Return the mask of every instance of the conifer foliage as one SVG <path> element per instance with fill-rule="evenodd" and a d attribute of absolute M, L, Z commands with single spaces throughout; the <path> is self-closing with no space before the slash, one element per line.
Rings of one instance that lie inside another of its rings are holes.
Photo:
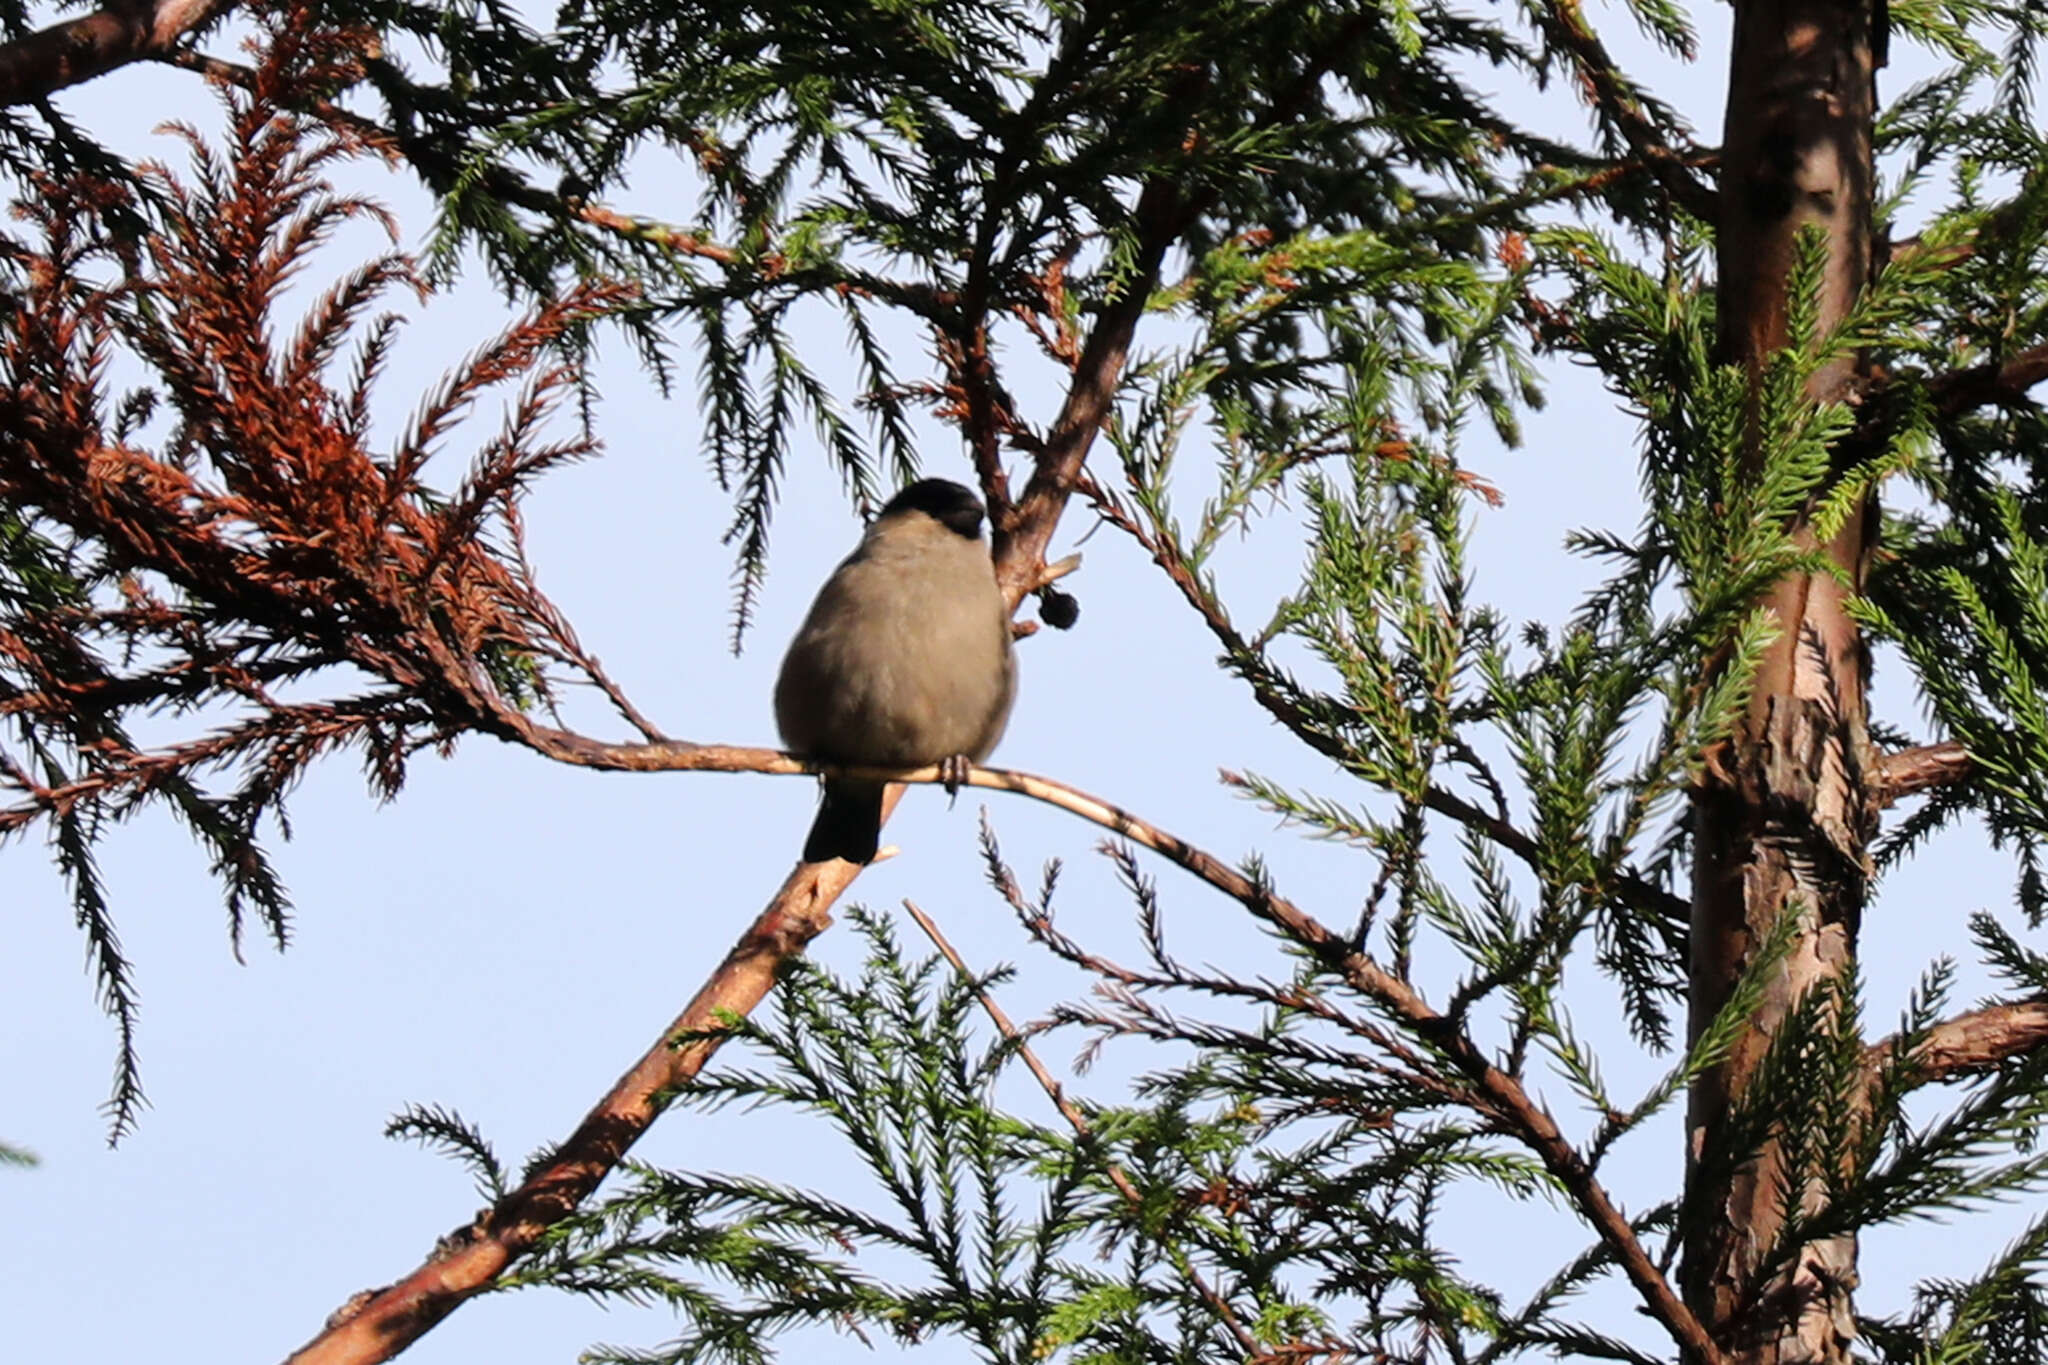
<path fill-rule="evenodd" d="M 549 415 L 573 389 L 575 373 L 550 346 L 627 295 L 620 286 L 587 286 L 546 303 L 427 393 L 400 439 L 384 449 L 370 443 L 370 400 L 401 318 L 377 311 L 393 293 L 419 294 L 418 264 L 392 251 L 348 271 L 296 319 L 276 316 L 281 289 L 346 221 L 367 217 L 396 232 L 375 202 L 335 192 L 323 177 L 339 159 L 379 154 L 357 131 L 288 112 L 359 76 L 361 37 L 278 20 L 245 89 L 225 88 L 230 130 L 220 147 L 185 129 L 190 171 L 145 164 L 126 177 L 40 173 L 28 183 L 5 259 L 14 294 L 0 339 L 0 490 L 4 490 L 8 578 L 0 623 L 0 684 L 8 719 L 0 834 L 43 828 L 71 889 L 104 1002 L 122 1030 L 112 1115 L 116 1135 L 132 1126 L 141 1097 L 134 1041 L 135 988 L 93 860 L 100 831 L 148 802 L 167 805 L 205 848 L 226 895 L 230 932 L 238 944 L 249 916 L 281 946 L 289 932 L 289 903 L 260 841 L 305 766 L 332 751 L 357 749 L 376 792 L 395 795 L 411 756 L 467 733 L 527 726 L 524 711 L 551 691 L 556 667 L 591 670 L 565 624 L 535 588 L 520 549 L 517 500 L 535 475 L 592 450 L 587 435 L 549 436 Z M 471 474 L 446 492 L 422 484 L 422 466 L 484 393 L 520 385 L 503 427 L 479 441 Z M 133 738 L 137 717 L 204 715 L 202 733 L 157 746 Z M 120 389 L 120 361 L 142 365 L 146 382 Z"/>
<path fill-rule="evenodd" d="M 2048 1218 L 1983 1268 L 1893 1304 L 1858 1297 L 1861 1230 L 2038 1192 L 2048 1177 L 2048 958 L 2027 942 L 2048 910 L 2048 511 L 2038 386 L 2048 379 L 2048 145 L 2034 115 L 2042 15 L 2022 0 L 1735 0 L 1725 136 L 1712 146 L 1625 70 L 1579 3 L 1027 3 L 414 5 L 265 10 L 253 62 L 200 50 L 214 7 L 169 5 L 67 69 L 30 33 L 0 53 L 0 85 L 18 102 L 121 61 L 154 56 L 206 72 L 230 101 L 230 135 L 182 170 L 123 166 L 50 118 L 1 127 L 21 205 L 0 354 L 0 701 L 9 722 L 0 831 L 48 830 L 123 1037 L 115 1130 L 134 1122 L 133 982 L 91 860 L 99 829 L 142 802 L 168 802 L 215 858 L 236 934 L 249 913 L 282 942 L 287 904 L 256 839 L 307 762 L 354 746 L 388 794 L 413 756 L 474 731 L 602 769 L 797 771 L 784 756 L 664 739 L 608 680 L 532 583 L 517 509 L 535 476 L 594 447 L 550 422 L 589 327 L 620 328 L 660 377 L 695 366 L 712 473 L 732 498 L 736 640 L 746 633 L 786 481 L 830 477 L 863 503 L 917 466 L 920 412 L 956 428 L 990 507 L 999 581 L 1056 626 L 1073 617 L 1045 551 L 1061 518 L 1097 521 L 1154 563 L 1256 713 L 1331 765 L 1324 790 L 1234 772 L 1244 797 L 1357 854 L 1354 886 L 1285 888 L 1261 861 L 1231 868 L 1139 813 L 1021 773 L 977 776 L 1099 823 L 1143 948 L 1121 958 L 1063 917 L 1057 864 L 1029 891 L 984 828 L 988 878 L 1038 953 L 1096 989 L 1022 1029 L 1001 1013 L 1006 975 L 908 946 L 896 921 L 858 912 L 868 963 L 845 980 L 799 957 L 853 871 L 801 866 L 683 1014 L 565 1141 L 514 1172 L 460 1115 L 422 1105 L 391 1125 L 469 1164 L 491 1205 L 420 1268 L 338 1311 L 296 1361 L 385 1360 L 483 1289 L 518 1286 L 673 1307 L 675 1337 L 594 1360 L 750 1363 L 805 1325 L 998 1360 L 1483 1362 L 1546 1358 L 1726 1365 L 2033 1360 L 2048 1322 Z M 1547 623 L 1504 621 L 1472 570 L 1475 429 L 1515 442 L 1551 363 L 1589 367 L 1637 424 L 1642 521 L 1574 537 L 1607 577 Z M 1935 958 L 1895 1030 L 1868 1019 L 1857 967 L 1863 940 L 1950 909 L 1889 913 L 1884 875 L 1958 821 L 2016 854 L 2014 906 L 1967 924 L 2003 994 L 1959 1012 L 1951 962 Z M 372 442 L 366 400 L 392 337 L 379 301 L 476 258 L 536 311 L 435 388 L 395 443 Z M 872 1200 L 634 1162 L 627 1150 L 655 1119 L 712 1123 L 734 1101 L 783 1107 L 835 1134 L 872 1177 Z M 440 196 L 428 258 L 383 255 L 336 282 L 287 336 L 273 317 L 279 287 L 343 221 L 379 212 L 321 179 L 351 154 L 409 166 Z M 1578 1236 L 1528 1251 L 1544 1278 L 1521 1298 L 1464 1271 L 1447 1207 L 1548 1199 Z M 1195 895 L 1236 904 L 1269 936 L 1271 957 L 1226 972 L 1176 955 L 1170 910 Z M 1161 1058 L 1132 1095 L 1083 1100 L 1044 1071 L 1042 1034 Z M 429 489 L 424 466 L 487 388 L 524 385 L 457 487 Z M 1514 81 L 1583 102 L 1595 133 L 1582 145 L 1525 129 L 1476 91 Z M 1239 535 L 1306 566 L 1280 601 L 1244 601 L 1215 553 Z M 561 679 L 595 682 L 638 739 L 578 736 L 539 719 Z M 1586 1005 L 1617 1012 L 1662 1075 L 1631 1090 L 1574 1019 Z M 1628 0 L 1626 16 L 1665 55 L 1692 58 L 1696 20 L 1665 0 Z M 1631 1208 L 1610 1183 L 1619 1149 L 1662 1154 L 1662 1194 Z M 131 739 L 133 717 L 165 708 L 209 727 L 163 745 Z M 820 337 L 844 338 L 857 380 L 843 393 L 821 380 Z M 1909 50 L 1933 75 L 1880 105 L 1879 74 Z M 695 191 L 687 217 L 640 211 L 636 186 Z M 1883 644 L 1905 662 L 1874 715 L 1870 655 Z M 1028 1074 L 1053 1105 L 1015 1103 Z"/>

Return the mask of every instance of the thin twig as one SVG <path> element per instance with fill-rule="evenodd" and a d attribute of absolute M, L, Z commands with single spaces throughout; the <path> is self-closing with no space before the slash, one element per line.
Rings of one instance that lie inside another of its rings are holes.
<path fill-rule="evenodd" d="M 1254 659 L 1257 654 L 1176 547 L 1140 524 L 1114 495 L 1084 476 L 1079 489 L 1102 518 L 1134 540 L 1165 573 L 1231 657 Z M 1502 817 L 1485 810 L 1446 789 L 1433 786 L 1424 793 L 1424 804 L 1431 810 L 1478 831 L 1534 868 L 1540 853 L 1536 840 Z M 1685 900 L 1632 870 L 1618 869 L 1601 889 L 1628 907 L 1673 923 L 1688 920 L 1690 907 Z M 1256 675 L 1246 674 L 1254 698 L 1298 739 L 1342 765 L 1348 757 L 1340 743 L 1320 730 L 1288 697 L 1262 683 Z"/>
<path fill-rule="evenodd" d="M 1429 1005 L 1409 982 L 1393 974 L 1298 907 L 1191 844 L 1118 807 L 1071 787 L 1026 774 L 977 770 L 970 777 L 970 784 L 1017 791 L 1083 816 L 1161 854 L 1218 889 L 1281 930 L 1443 1055 L 1471 1082 L 1485 1104 L 1501 1112 L 1516 1137 L 1537 1154 L 1611 1250 L 1649 1309 L 1697 1365 L 1722 1365 L 1727 1359 L 1643 1248 L 1627 1218 L 1616 1207 L 1579 1152 L 1516 1078 L 1500 1070 L 1455 1022 Z"/>
<path fill-rule="evenodd" d="M 1012 1043 L 1037 1082 L 1074 1131 L 1082 1146 L 1100 1158 L 1107 1177 L 1135 1212 L 1144 1208 L 1144 1197 L 1119 1164 L 1101 1150 L 1100 1145 L 1079 1108 L 1065 1096 L 1062 1086 L 1042 1063 L 990 993 L 977 982 L 966 963 L 935 922 L 911 900 L 903 900 L 904 907 L 965 982 L 973 983 L 976 997 L 999 1032 Z M 1232 1307 L 1208 1281 L 1177 1244 L 1168 1248 L 1178 1268 L 1203 1300 L 1212 1307 L 1247 1356 L 1259 1354 L 1259 1342 L 1244 1325 Z"/>
<path fill-rule="evenodd" d="M 1011 868 L 1001 860 L 985 817 L 982 838 L 997 890 L 1015 912 L 1025 932 L 1056 956 L 1109 984 L 1126 1021 L 1137 1018 L 1141 1029 L 1163 1042 L 1183 1036 L 1167 1030 L 1167 1016 L 1147 1003 L 1142 992 L 1168 988 L 1195 991 L 1226 999 L 1242 1000 L 1314 1016 L 1401 1063 L 1397 1066 L 1365 1054 L 1351 1053 L 1351 1064 L 1402 1086 L 1440 1096 L 1447 1103 L 1472 1108 L 1491 1117 L 1484 1100 L 1463 1083 L 1441 1076 L 1410 1040 L 1356 1013 L 1338 1008 L 1319 991 L 1295 986 L 1243 981 L 1227 975 L 1192 972 L 1170 958 L 1156 939 L 1148 946 L 1156 971 L 1139 971 L 1088 949 L 1056 928 L 1046 910 L 1026 903 Z M 1149 921 L 1158 908 L 1151 888 L 1139 875 L 1134 850 L 1126 843 L 1105 840 L 1100 850 L 1115 862 L 1120 877 L 1140 898 L 1142 918 Z"/>
<path fill-rule="evenodd" d="M 1588 103 L 1622 136 L 1636 156 L 1647 163 L 1680 208 L 1706 222 L 1716 221 L 1720 209 L 1717 190 L 1695 177 L 1689 168 L 1702 158 L 1695 147 L 1674 148 L 1643 107 L 1641 96 L 1633 90 L 1575 0 L 1548 0 L 1534 11 L 1539 27 L 1570 59 L 1580 79 L 1581 91 Z"/>

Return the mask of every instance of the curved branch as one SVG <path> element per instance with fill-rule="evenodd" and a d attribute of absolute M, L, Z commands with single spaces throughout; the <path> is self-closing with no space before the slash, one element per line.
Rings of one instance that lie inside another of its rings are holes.
<path fill-rule="evenodd" d="M 0 46 L 0 106 L 29 103 L 134 62 L 164 57 L 233 9 L 235 0 L 157 0 L 153 3 L 119 0 L 105 8 L 40 30 Z"/>

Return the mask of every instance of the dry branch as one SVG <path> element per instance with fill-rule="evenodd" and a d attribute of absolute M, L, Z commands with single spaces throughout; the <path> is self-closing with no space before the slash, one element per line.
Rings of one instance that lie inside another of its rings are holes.
<path fill-rule="evenodd" d="M 395 226 L 373 200 L 335 191 L 327 177 L 337 163 L 383 151 L 355 130 L 292 112 L 360 72 L 365 35 L 316 30 L 303 11 L 261 14 L 269 42 L 243 89 L 220 88 L 228 127 L 216 146 L 174 127 L 193 152 L 191 171 L 146 164 L 147 211 L 130 183 L 80 173 L 37 178 L 3 244 L 11 303 L 0 325 L 0 502 L 8 507 L 20 588 L 0 610 L 1 834 L 43 821 L 59 849 L 105 1004 L 124 1032 L 111 1127 L 123 1133 L 140 1097 L 130 1039 L 135 998 L 93 869 L 93 832 L 145 803 L 171 806 L 196 833 L 226 888 L 235 932 L 250 909 L 281 944 L 289 907 L 256 837 L 309 762 L 339 748 L 358 748 L 379 791 L 396 792 L 412 755 L 476 731 L 499 734 L 564 681 L 589 681 L 616 698 L 517 554 L 517 499 L 531 478 L 594 449 L 586 431 L 554 439 L 544 428 L 574 379 L 550 352 L 567 334 L 630 295 L 600 284 L 542 307 L 480 350 L 429 396 L 410 438 L 384 449 L 370 442 L 370 394 L 390 356 L 396 322 L 374 311 L 420 285 L 412 260 L 392 250 L 343 275 L 298 318 L 280 317 L 279 296 L 321 245 L 353 220 Z M 446 491 L 419 478 L 430 447 L 502 386 L 514 388 L 502 427 L 481 441 L 472 476 Z M 220 729 L 152 748 L 129 737 L 134 716 L 211 708 Z M 151 387 L 122 393 L 109 380 L 117 354 L 142 362 Z M 210 10 L 155 10 L 165 22 L 198 22 Z M 311 687 L 355 694 L 284 702 Z M 224 771 L 235 781 L 224 793 L 203 784 Z"/>

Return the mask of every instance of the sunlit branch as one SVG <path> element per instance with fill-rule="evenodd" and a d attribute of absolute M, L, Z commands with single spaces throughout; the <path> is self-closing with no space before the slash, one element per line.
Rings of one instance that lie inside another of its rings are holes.
<path fill-rule="evenodd" d="M 1977 1076 L 2048 1045 L 2048 1001 L 2032 1000 L 1987 1006 L 1938 1023 L 1912 1049 L 1904 1082 L 1909 1089 L 1931 1084 L 1947 1084 Z M 1873 1085 L 1899 1043 L 1890 1037 L 1865 1048 L 1865 1069 Z"/>
<path fill-rule="evenodd" d="M 464 1229 L 443 1241 L 433 1256 L 396 1283 L 356 1295 L 286 1365 L 357 1365 L 388 1360 L 493 1281 L 583 1201 L 661 1114 L 676 1091 L 692 1082 L 726 1038 L 730 1019 L 748 1014 L 775 985 L 782 967 L 830 924 L 829 908 L 861 870 L 850 863 L 799 865 L 685 1008 L 541 1167 Z M 884 807 L 885 818 L 897 794 L 892 791 Z"/>

